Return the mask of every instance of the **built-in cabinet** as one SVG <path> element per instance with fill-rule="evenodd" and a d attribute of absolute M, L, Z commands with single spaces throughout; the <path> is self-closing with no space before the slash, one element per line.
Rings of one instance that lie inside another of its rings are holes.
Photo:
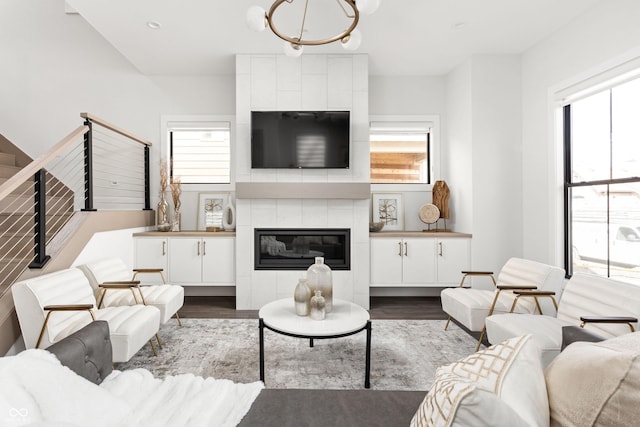
<path fill-rule="evenodd" d="M 158 236 L 156 232 L 134 234 L 136 266 L 140 268 L 163 268 L 167 279 L 171 283 L 187 286 L 233 286 L 235 282 L 235 238 L 233 233 L 218 233 L 213 237 L 208 237 L 209 233 L 184 232 L 180 233 L 164 233 L 166 237 Z"/>
<path fill-rule="evenodd" d="M 431 233 L 382 233 L 371 233 L 370 246 L 370 278 L 372 287 L 439 287 L 457 285 L 460 279 L 462 270 L 468 270 L 470 266 L 470 235 L 457 233 L 438 233 L 438 237 Z"/>

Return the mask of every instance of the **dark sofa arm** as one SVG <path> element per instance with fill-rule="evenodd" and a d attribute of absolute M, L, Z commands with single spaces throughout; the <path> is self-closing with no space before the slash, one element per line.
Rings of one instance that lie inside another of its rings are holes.
<path fill-rule="evenodd" d="M 68 367 L 79 375 L 97 384 L 101 383 L 103 379 L 111 373 L 113 368 L 112 361 L 112 348 L 110 340 L 110 335 L 108 323 L 104 321 L 94 321 L 81 329 L 58 342 L 48 347 L 46 350 L 54 354 L 62 364 Z"/>

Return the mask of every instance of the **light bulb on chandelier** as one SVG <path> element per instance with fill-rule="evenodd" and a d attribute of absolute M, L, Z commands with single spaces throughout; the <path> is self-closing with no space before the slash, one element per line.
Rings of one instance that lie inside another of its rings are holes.
<path fill-rule="evenodd" d="M 298 36 L 289 36 L 284 34 L 276 27 L 273 17 L 277 9 L 284 3 L 292 4 L 297 0 L 275 0 L 268 11 L 259 6 L 252 6 L 247 10 L 246 19 L 248 27 L 255 31 L 263 31 L 267 26 L 278 37 L 284 40 L 284 51 L 287 56 L 298 57 L 302 54 L 304 45 L 321 45 L 339 41 L 344 49 L 352 51 L 358 49 L 362 41 L 362 33 L 356 29 L 360 14 L 370 14 L 376 11 L 380 4 L 380 0 L 336 0 L 339 7 L 349 21 L 347 29 L 336 35 L 318 39 L 307 39 L 303 38 L 309 0 L 305 0 L 304 9 Z"/>

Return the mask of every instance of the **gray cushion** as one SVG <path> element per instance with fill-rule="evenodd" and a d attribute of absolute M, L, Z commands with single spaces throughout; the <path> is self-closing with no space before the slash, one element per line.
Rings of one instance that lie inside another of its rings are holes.
<path fill-rule="evenodd" d="M 108 323 L 105 321 L 94 321 L 81 329 L 58 342 L 48 347 L 47 350 L 55 355 L 62 364 L 68 367 L 79 375 L 99 385 L 105 377 L 112 371 L 112 351 Z"/>

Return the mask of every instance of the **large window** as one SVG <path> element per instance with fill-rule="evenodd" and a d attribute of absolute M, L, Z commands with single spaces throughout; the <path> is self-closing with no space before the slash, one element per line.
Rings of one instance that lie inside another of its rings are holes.
<path fill-rule="evenodd" d="M 187 123 L 169 127 L 169 143 L 170 177 L 180 177 L 182 184 L 226 184 L 231 182 L 231 134 L 229 122 L 218 122 L 214 123 L 194 123 L 192 128 Z"/>
<path fill-rule="evenodd" d="M 426 122 L 403 122 L 382 121 L 370 123 L 370 175 L 371 183 L 411 183 L 426 184 L 430 183 L 430 136 L 431 124 Z"/>
<path fill-rule="evenodd" d="M 565 157 L 565 227 L 566 231 L 565 246 L 566 269 L 569 275 L 577 271 L 586 271 L 619 280 L 640 284 L 640 78 L 612 87 L 566 105 L 563 112 Z"/>

